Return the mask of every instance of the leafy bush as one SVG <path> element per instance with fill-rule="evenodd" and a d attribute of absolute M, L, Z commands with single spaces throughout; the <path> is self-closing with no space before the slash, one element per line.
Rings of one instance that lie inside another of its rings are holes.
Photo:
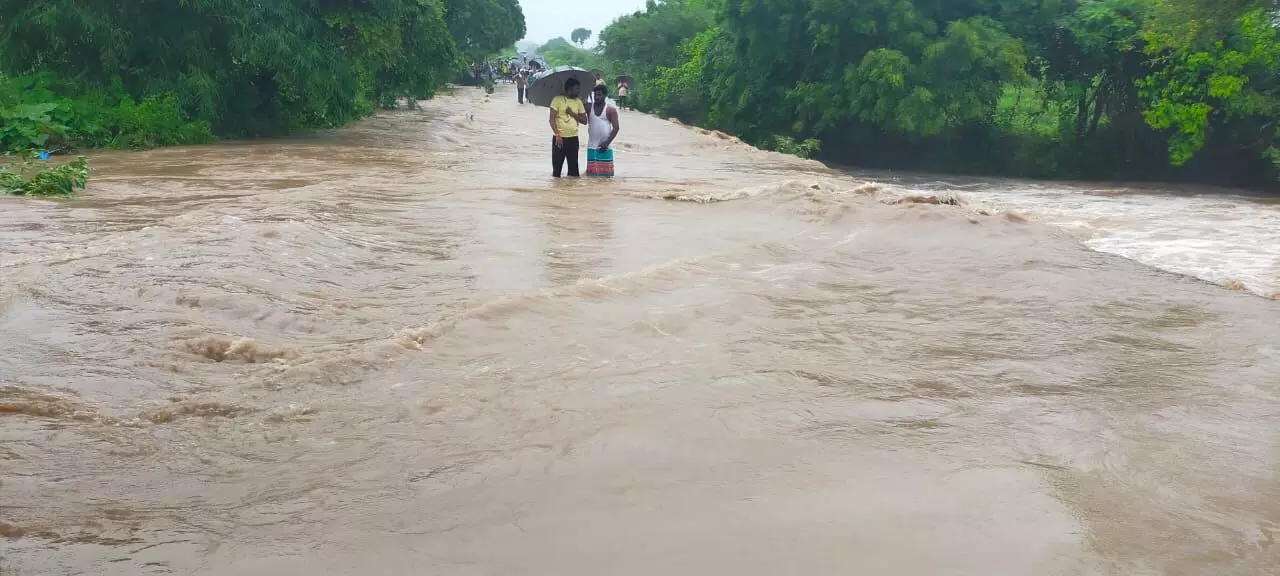
<path fill-rule="evenodd" d="M 173 93 L 148 96 L 139 102 L 124 94 L 101 95 L 95 100 L 79 100 L 71 102 L 75 123 L 69 128 L 69 136 L 73 144 L 80 147 L 100 147 L 122 149 L 145 149 L 164 146 L 205 143 L 215 139 L 210 124 L 206 121 L 190 121 L 185 118 Z"/>
<path fill-rule="evenodd" d="M 214 139 L 210 123 L 203 121 L 190 121 L 184 115 L 176 97 L 170 93 L 148 96 L 140 102 L 131 97 L 118 85 L 111 90 L 78 94 L 72 99 L 58 94 L 75 92 L 72 87 L 58 84 L 48 74 L 15 78 L 0 77 L 0 151 L 21 152 L 33 150 L 56 150 L 68 148 L 112 148 L 137 149 L 208 142 Z"/>
<path fill-rule="evenodd" d="M 11 79 L 0 76 L 0 151 L 24 151 L 44 148 L 51 138 L 57 138 L 65 135 L 66 128 L 54 117 L 59 104 L 54 96 L 34 77 Z"/>
<path fill-rule="evenodd" d="M 23 150 L 43 148 L 51 136 L 65 133 L 65 127 L 54 122 L 50 114 L 59 105 L 49 102 L 33 104 L 17 104 L 0 108 L 0 150 Z"/>
<path fill-rule="evenodd" d="M 819 140 L 810 138 L 803 141 L 798 141 L 791 137 L 787 136 L 774 136 L 768 143 L 767 141 L 765 148 L 782 153 L 797 156 L 804 158 L 814 158 L 821 149 L 821 143 Z"/>
<path fill-rule="evenodd" d="M 659 66 L 648 80 L 652 99 L 644 104 L 664 115 L 677 117 L 685 123 L 701 125 L 708 123 L 710 113 L 708 87 L 713 84 L 714 66 L 720 52 L 729 48 L 723 44 L 720 30 L 713 27 L 683 42 L 681 49 L 685 59 L 679 66 L 671 67 Z"/>
<path fill-rule="evenodd" d="M 61 165 L 49 166 L 26 161 L 13 165 L 0 167 L 0 192 L 14 195 L 47 196 L 69 196 L 86 187 L 89 169 L 85 157 L 81 156 L 75 161 Z"/>

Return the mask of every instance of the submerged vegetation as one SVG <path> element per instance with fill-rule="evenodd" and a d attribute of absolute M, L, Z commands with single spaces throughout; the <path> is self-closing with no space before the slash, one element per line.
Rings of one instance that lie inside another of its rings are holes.
<path fill-rule="evenodd" d="M 86 159 L 82 156 L 75 161 L 59 165 L 49 166 L 31 161 L 24 161 L 0 167 L 0 193 L 23 196 L 69 196 L 80 190 L 84 189 L 87 184 L 89 170 Z"/>
<path fill-rule="evenodd" d="M 24 155 L 33 150 L 56 152 L 98 147 L 132 149 L 207 142 L 220 137 L 275 136 L 308 129 L 337 127 L 404 100 L 428 99 L 470 62 L 509 46 L 525 34 L 524 17 L 517 0 L 363 0 L 359 2 L 296 0 L 204 0 L 197 2 L 100 2 L 93 0 L 0 1 L 0 151 Z M 4 177 L 5 186 L 33 194 L 84 186 L 74 162 L 28 178 L 12 167 Z"/>
<path fill-rule="evenodd" d="M 1275 187 L 1280 169 L 1280 11 L 1273 0 L 652 0 L 644 10 L 622 17 L 600 33 L 598 49 L 589 52 L 563 41 L 545 51 L 553 64 L 574 64 L 637 77 L 631 100 L 642 109 L 734 134 L 763 147 L 790 150 L 798 143 L 821 141 L 801 150 L 833 161 L 885 167 L 1066 178 L 1176 179 Z"/>

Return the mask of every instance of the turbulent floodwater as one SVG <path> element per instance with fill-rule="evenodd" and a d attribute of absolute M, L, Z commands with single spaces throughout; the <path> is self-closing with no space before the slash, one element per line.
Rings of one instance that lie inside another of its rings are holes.
<path fill-rule="evenodd" d="M 551 181 L 545 111 L 467 91 L 320 138 L 98 155 L 88 193 L 71 201 L 0 200 L 0 574 L 15 574 L 982 574 L 1275 574 L 1280 570 L 1280 306 L 1266 296 L 1280 288 L 1278 206 L 1228 194 L 874 176 L 872 182 L 635 113 L 624 113 L 616 181 Z"/>

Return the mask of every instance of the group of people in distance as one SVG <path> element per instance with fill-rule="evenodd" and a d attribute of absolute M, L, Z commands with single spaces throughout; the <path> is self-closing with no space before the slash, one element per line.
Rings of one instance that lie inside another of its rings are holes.
<path fill-rule="evenodd" d="M 552 161 L 554 177 L 560 178 L 567 162 L 569 177 L 580 177 L 579 160 L 580 149 L 579 126 L 586 125 L 588 132 L 586 176 L 609 177 L 614 176 L 614 153 L 613 144 L 619 134 L 620 126 L 618 106 L 608 99 L 609 90 L 603 80 L 598 80 L 588 101 L 583 102 L 581 83 L 575 78 L 568 78 L 564 85 L 564 92 L 551 100 L 549 121 L 553 134 Z M 624 98 L 628 87 L 620 82 L 619 97 Z"/>
<path fill-rule="evenodd" d="M 477 61 L 472 64 L 472 74 L 476 80 L 482 82 L 487 79 L 496 83 L 514 83 L 522 73 L 527 77 L 531 76 L 545 69 L 544 65 L 536 59 L 523 56 L 519 59 L 512 59 L 508 61 L 491 62 L 487 61 Z"/>

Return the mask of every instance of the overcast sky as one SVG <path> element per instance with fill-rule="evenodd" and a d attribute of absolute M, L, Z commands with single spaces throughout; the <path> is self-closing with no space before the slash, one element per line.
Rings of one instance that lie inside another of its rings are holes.
<path fill-rule="evenodd" d="M 584 1 L 548 0 L 520 0 L 526 20 L 527 30 L 527 40 L 542 44 L 555 37 L 562 36 L 568 39 L 575 28 L 582 27 L 592 30 L 594 34 L 602 30 L 619 16 L 644 9 L 645 0 L 588 0 Z M 588 44 L 592 46 L 595 42 L 594 35 Z"/>

